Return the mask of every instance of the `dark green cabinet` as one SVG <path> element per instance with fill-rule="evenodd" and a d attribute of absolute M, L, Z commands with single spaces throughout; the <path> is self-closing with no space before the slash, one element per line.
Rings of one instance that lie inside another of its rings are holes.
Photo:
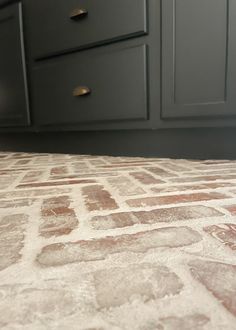
<path fill-rule="evenodd" d="M 0 9 L 0 127 L 21 126 L 29 125 L 28 99 L 25 64 L 23 39 L 22 20 L 22 11 L 20 2 Z"/>
<path fill-rule="evenodd" d="M 164 0 L 162 3 L 162 119 L 177 118 L 232 116 L 236 115 L 236 95 L 235 91 L 236 85 L 236 0 Z"/>
<path fill-rule="evenodd" d="M 131 37 L 143 35 L 147 33 L 147 16 L 146 0 L 66 0 L 62 1 L 54 0 L 25 0 L 25 8 L 30 27 L 29 35 L 31 51 L 34 58 L 46 57 L 54 54 L 106 43 Z"/>
<path fill-rule="evenodd" d="M 33 71 L 34 80 L 33 87 L 33 105 L 35 112 L 35 122 L 40 125 L 59 125 L 113 121 L 132 120 L 146 120 L 148 115 L 147 103 L 147 89 L 146 46 L 141 44 L 137 46 L 127 47 L 122 44 L 118 47 L 108 46 L 71 54 L 65 57 L 64 56 L 38 64 Z"/>
<path fill-rule="evenodd" d="M 22 131 L 81 130 L 159 129 L 169 128 L 236 126 L 236 0 L 69 0 L 0 0 L 0 127 L 12 127 Z M 27 64 L 30 81 L 30 111 L 33 124 L 30 125 L 23 36 L 23 31 L 25 35 Z M 89 89 L 87 95 L 74 95 L 74 90 L 83 87 Z"/>

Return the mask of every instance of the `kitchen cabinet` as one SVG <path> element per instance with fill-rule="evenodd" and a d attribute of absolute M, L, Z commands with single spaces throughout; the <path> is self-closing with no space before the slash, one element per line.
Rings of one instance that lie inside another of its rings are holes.
<path fill-rule="evenodd" d="M 197 118 L 214 117 L 220 117 L 225 118 L 236 115 L 236 95 L 235 91 L 236 81 L 236 0 L 164 0 L 162 3 L 162 109 L 161 111 L 163 119 L 176 119 L 191 118 L 194 122 Z"/>
<path fill-rule="evenodd" d="M 0 127 L 23 126 L 29 125 L 30 122 L 29 117 L 27 82 L 24 49 L 22 21 L 22 8 L 21 3 L 15 3 L 6 7 L 0 8 Z"/>
<path fill-rule="evenodd" d="M 24 126 L 16 130 L 27 131 L 62 131 L 135 130 L 151 130 L 196 127 L 219 127 L 236 126 L 236 42 L 236 0 L 120 0 L 118 5 L 117 0 L 23 0 L 9 4 L 9 0 L 0 0 L 0 39 L 1 43 L 0 64 L 0 126 L 15 130 L 15 126 Z M 28 99 L 27 76 L 29 77 L 29 97 Z"/>

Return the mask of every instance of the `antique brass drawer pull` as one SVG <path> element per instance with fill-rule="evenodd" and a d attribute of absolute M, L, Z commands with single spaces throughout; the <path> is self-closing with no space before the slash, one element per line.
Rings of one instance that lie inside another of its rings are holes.
<path fill-rule="evenodd" d="M 73 96 L 76 97 L 88 95 L 91 93 L 91 89 L 85 86 L 80 86 L 76 87 L 73 91 Z"/>
<path fill-rule="evenodd" d="M 82 18 L 88 15 L 88 11 L 86 9 L 82 8 L 77 8 L 73 10 L 72 11 L 70 14 L 70 19 L 75 20 L 81 18 Z"/>

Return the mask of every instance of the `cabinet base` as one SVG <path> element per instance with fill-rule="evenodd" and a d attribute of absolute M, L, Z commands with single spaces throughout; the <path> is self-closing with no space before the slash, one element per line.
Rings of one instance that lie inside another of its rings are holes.
<path fill-rule="evenodd" d="M 42 152 L 59 153 L 72 153 L 85 154 L 134 156 L 178 158 L 205 159 L 213 158 L 218 159 L 236 159 L 236 128 L 208 128 L 192 129 L 174 129 L 168 130 L 138 131 L 115 131 L 83 132 L 64 132 L 42 133 L 26 133 L 0 134 L 0 151 Z"/>

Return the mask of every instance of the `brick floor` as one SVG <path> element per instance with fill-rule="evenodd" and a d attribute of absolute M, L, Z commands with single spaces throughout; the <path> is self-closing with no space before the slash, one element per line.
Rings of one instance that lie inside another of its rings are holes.
<path fill-rule="evenodd" d="M 136 330 L 236 330 L 236 162 L 224 160 L 195 160 L 74 155 L 14 153 L 0 152 L 0 329 L 9 329 Z"/>

